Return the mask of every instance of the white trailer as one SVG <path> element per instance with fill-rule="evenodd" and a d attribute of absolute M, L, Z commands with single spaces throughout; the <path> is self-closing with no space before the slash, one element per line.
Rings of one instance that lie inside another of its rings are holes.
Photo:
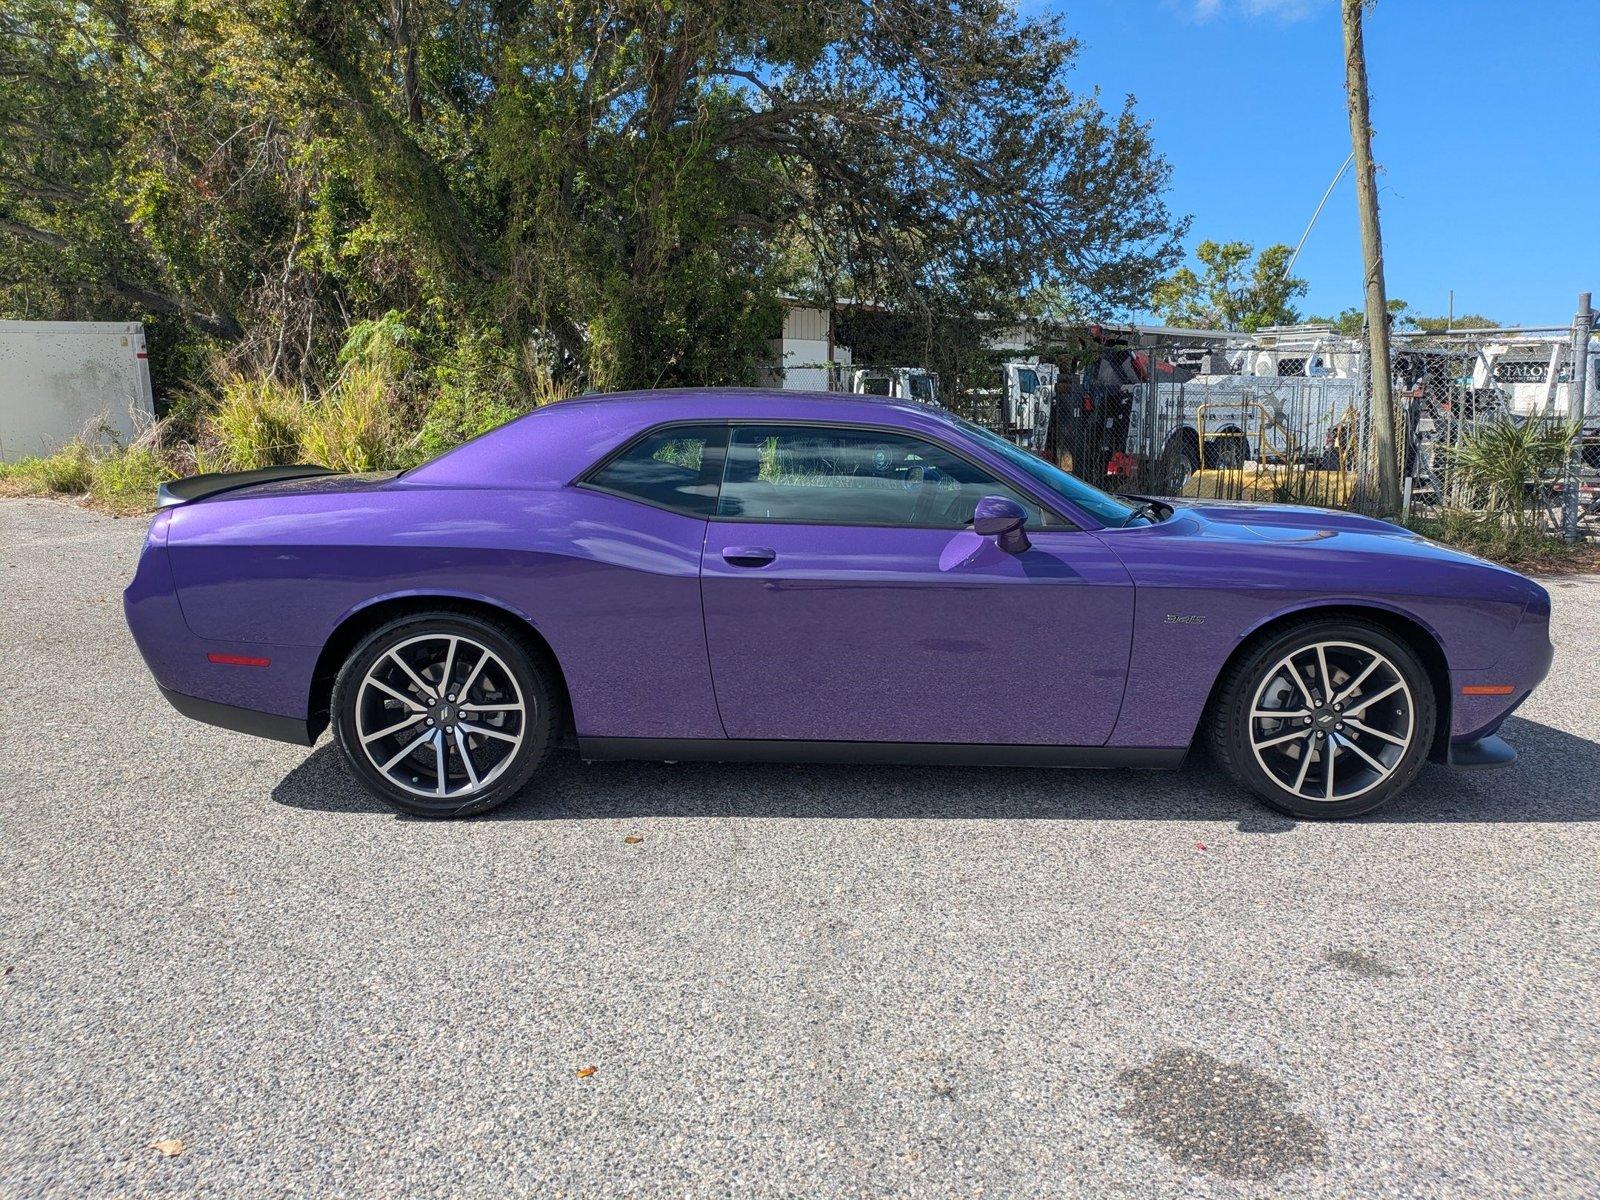
<path fill-rule="evenodd" d="M 8 462 L 52 452 L 81 434 L 100 429 L 125 442 L 155 418 L 143 326 L 136 322 L 56 322 L 0 321 L 0 461 Z"/>

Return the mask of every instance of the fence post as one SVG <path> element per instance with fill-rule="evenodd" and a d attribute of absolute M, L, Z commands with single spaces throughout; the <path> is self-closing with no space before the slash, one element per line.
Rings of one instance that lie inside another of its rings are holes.
<path fill-rule="evenodd" d="M 1575 423 L 1569 448 L 1563 495 L 1563 539 L 1571 544 L 1579 541 L 1579 475 L 1582 465 L 1583 427 L 1587 413 L 1586 399 L 1589 345 L 1594 313 L 1591 309 L 1591 293 L 1580 294 L 1572 329 L 1572 377 L 1569 387 L 1567 418 Z"/>

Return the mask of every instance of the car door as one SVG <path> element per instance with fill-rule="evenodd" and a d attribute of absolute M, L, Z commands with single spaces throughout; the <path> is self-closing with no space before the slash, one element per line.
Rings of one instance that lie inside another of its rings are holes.
<path fill-rule="evenodd" d="M 1127 572 L 1098 538 L 1045 515 L 1038 505 L 959 452 L 908 433 L 858 427 L 751 423 L 730 430 L 718 507 L 709 523 L 702 565 L 702 595 L 714 690 L 729 738 L 1095 746 L 1108 740 L 1121 704 L 1132 630 L 1133 592 Z M 1012 555 L 966 528 L 978 499 L 994 493 L 1016 499 L 1029 510 L 1030 550 Z"/>

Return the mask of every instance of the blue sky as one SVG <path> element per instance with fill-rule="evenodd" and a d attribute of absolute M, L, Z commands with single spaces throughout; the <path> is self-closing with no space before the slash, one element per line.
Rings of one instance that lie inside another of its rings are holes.
<path fill-rule="evenodd" d="M 1600 0 L 1381 0 L 1367 15 L 1366 37 L 1389 293 L 1427 314 L 1443 313 L 1453 287 L 1456 313 L 1480 312 L 1509 324 L 1567 323 L 1580 290 L 1600 288 Z M 1054 9 L 1083 43 L 1077 85 L 1098 85 L 1109 105 L 1131 92 L 1173 169 L 1171 207 L 1194 216 L 1190 245 L 1205 239 L 1295 243 L 1349 147 L 1337 0 L 1021 0 L 1024 10 Z M 1353 180 L 1348 172 L 1310 235 L 1295 272 L 1311 284 L 1301 310 L 1323 314 L 1361 303 L 1360 252 Z"/>

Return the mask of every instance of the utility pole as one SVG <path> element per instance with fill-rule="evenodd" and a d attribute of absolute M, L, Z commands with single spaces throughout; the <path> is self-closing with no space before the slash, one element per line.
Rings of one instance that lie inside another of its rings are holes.
<path fill-rule="evenodd" d="M 1582 433 L 1587 414 L 1586 391 L 1590 334 L 1594 324 L 1590 292 L 1579 295 L 1578 309 L 1573 321 L 1571 355 L 1572 366 L 1566 417 L 1573 425 L 1563 492 L 1563 538 L 1572 544 L 1579 540 L 1579 475 L 1582 464 Z"/>
<path fill-rule="evenodd" d="M 1371 383 L 1371 419 L 1376 451 L 1378 499 L 1383 515 L 1397 515 L 1401 508 L 1387 304 L 1374 165 L 1371 150 L 1371 125 L 1362 29 L 1364 0 L 1342 0 L 1342 20 L 1346 67 L 1347 104 L 1355 166 L 1365 278 L 1365 308 L 1368 333 Z"/>

